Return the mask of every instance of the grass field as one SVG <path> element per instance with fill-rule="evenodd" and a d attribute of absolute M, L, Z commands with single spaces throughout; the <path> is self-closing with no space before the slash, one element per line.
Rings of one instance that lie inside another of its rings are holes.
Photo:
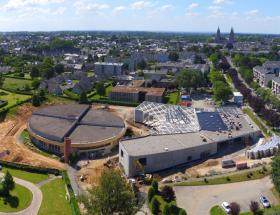
<path fill-rule="evenodd" d="M 0 91 L 0 100 L 3 100 L 8 102 L 9 103 L 5 106 L 1 108 L 0 107 L 0 112 L 3 109 L 10 108 L 8 107 L 14 106 L 14 105 L 27 100 L 31 98 L 31 96 L 19 94 L 12 93 L 7 91 L 1 90 Z"/>
<path fill-rule="evenodd" d="M 180 95 L 180 94 L 177 90 L 176 92 L 168 93 L 165 98 L 166 99 L 166 103 L 170 104 L 174 104 L 174 105 L 179 103 L 180 101 L 179 97 Z"/>
<path fill-rule="evenodd" d="M 30 88 L 31 86 L 32 81 L 30 80 L 19 79 L 7 77 L 5 77 L 5 82 L 4 80 L 3 88 L 11 90 L 20 90 L 25 89 L 23 88 L 27 85 L 29 85 Z"/>
<path fill-rule="evenodd" d="M 94 95 L 90 96 L 90 99 L 99 99 L 104 98 L 102 99 L 106 98 L 104 99 L 108 98 L 109 94 L 112 90 L 112 86 L 110 83 L 110 85 L 106 87 L 106 92 L 105 96 L 100 96 L 99 94 L 95 93 Z"/>
<path fill-rule="evenodd" d="M 18 169 L 6 168 L 8 167 L 3 167 L 1 172 L 6 173 L 7 169 L 11 174 L 12 176 L 28 181 L 32 183 L 36 184 L 42 181 L 47 179 L 49 176 L 46 174 L 33 173 L 24 171 Z"/>
<path fill-rule="evenodd" d="M 43 199 L 42 204 L 39 211 L 39 215 L 69 215 L 71 214 L 71 210 L 69 202 L 66 200 L 66 196 L 65 185 L 62 179 L 56 179 L 46 184 L 41 187 L 41 190 L 43 194 Z"/>
<path fill-rule="evenodd" d="M 7 198 L 6 203 L 5 205 L 4 201 L 4 197 L 0 197 L 0 212 L 15 212 L 23 210 L 29 206 L 32 200 L 32 193 L 26 188 L 17 184 L 16 185 L 14 190 L 10 192 L 10 197 Z"/>
<path fill-rule="evenodd" d="M 257 169 L 259 170 L 256 170 L 248 172 L 243 172 L 227 176 L 220 177 L 204 180 L 192 181 L 188 181 L 175 184 L 177 186 L 192 186 L 211 185 L 223 184 L 232 183 L 246 181 L 260 179 L 271 174 L 271 170 L 267 170 L 265 171 L 261 169 Z"/>

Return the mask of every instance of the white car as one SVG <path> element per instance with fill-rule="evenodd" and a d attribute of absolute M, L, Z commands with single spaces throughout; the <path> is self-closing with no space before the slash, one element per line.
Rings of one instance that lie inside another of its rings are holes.
<path fill-rule="evenodd" d="M 231 212 L 230 204 L 227 202 L 223 202 L 221 205 L 221 206 L 227 214 L 230 214 Z"/>
<path fill-rule="evenodd" d="M 270 207 L 270 203 L 266 197 L 262 195 L 260 197 L 260 201 L 264 208 L 269 208 Z"/>

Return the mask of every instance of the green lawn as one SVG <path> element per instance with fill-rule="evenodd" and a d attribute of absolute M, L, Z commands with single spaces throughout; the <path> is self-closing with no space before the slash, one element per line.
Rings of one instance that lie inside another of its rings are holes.
<path fill-rule="evenodd" d="M 220 177 L 204 180 L 204 179 L 196 181 L 188 181 L 175 184 L 175 186 L 194 186 L 209 185 L 213 185 L 222 184 L 239 182 L 253 180 L 260 179 L 271 174 L 271 170 L 264 171 L 261 169 L 257 169 L 259 170 L 256 170 L 248 172 L 243 172 L 231 175 L 227 176 L 229 177 L 222 176 L 224 177 Z"/>
<path fill-rule="evenodd" d="M 177 90 L 176 92 L 168 93 L 165 98 L 166 99 L 166 103 L 170 104 L 174 104 L 174 105 L 179 103 L 180 99 L 179 96 L 180 98 L 180 94 Z"/>
<path fill-rule="evenodd" d="M 262 122 L 254 113 L 250 108 L 243 108 L 243 112 L 247 114 L 252 120 L 261 130 L 266 137 L 270 136 L 269 135 L 269 132 L 265 126 L 264 126 Z"/>
<path fill-rule="evenodd" d="M 27 95 L 18 94 L 9 92 L 8 91 L 0 90 L 0 100 L 3 100 L 8 102 L 9 103 L 5 106 L 1 108 L 0 107 L 0 112 L 3 109 L 10 108 L 8 107 L 14 106 L 14 105 L 27 100 L 31 98 L 31 96 Z"/>
<path fill-rule="evenodd" d="M 3 167 L 1 172 L 5 173 L 8 170 L 11 174 L 13 176 L 30 182 L 36 184 L 42 181 L 47 179 L 49 176 L 46 174 L 33 173 L 16 169 L 11 168 Z"/>
<path fill-rule="evenodd" d="M 109 94 L 112 90 L 112 88 L 113 88 L 111 84 L 106 87 L 106 92 L 105 96 L 100 96 L 100 95 L 96 93 L 90 96 L 89 98 L 92 99 L 98 99 L 96 100 L 103 98 L 103 99 L 107 99 L 109 95 Z"/>
<path fill-rule="evenodd" d="M 5 77 L 5 82 L 4 80 L 3 88 L 11 90 L 20 90 L 25 89 L 23 88 L 27 85 L 29 85 L 30 88 L 31 86 L 32 81 L 31 80 L 19 79 L 7 77 Z"/>
<path fill-rule="evenodd" d="M 7 198 L 6 202 L 5 204 L 4 199 L 1 195 L 0 200 L 0 212 L 15 212 L 23 210 L 29 206 L 32 200 L 32 195 L 31 191 L 24 187 L 20 185 L 16 184 L 15 188 L 14 190 L 10 192 L 10 197 Z"/>
<path fill-rule="evenodd" d="M 69 202 L 66 200 L 66 196 L 65 185 L 62 179 L 56 179 L 44 185 L 41 188 L 43 195 L 43 199 L 42 204 L 39 211 L 39 215 L 69 215 L 71 214 L 71 210 Z"/>

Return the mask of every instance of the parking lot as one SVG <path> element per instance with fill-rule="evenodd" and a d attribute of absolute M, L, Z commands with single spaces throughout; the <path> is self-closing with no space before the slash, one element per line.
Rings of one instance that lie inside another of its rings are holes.
<path fill-rule="evenodd" d="M 232 202 L 237 202 L 241 207 L 241 211 L 244 212 L 249 211 L 249 205 L 252 200 L 259 202 L 259 198 L 261 194 L 265 195 L 269 200 L 272 205 L 278 203 L 270 190 L 273 186 L 269 177 L 266 178 L 258 180 L 236 183 L 219 185 L 201 186 L 196 186 L 174 187 L 176 195 L 178 205 L 183 208 L 187 211 L 188 215 L 196 215 L 201 214 L 205 215 L 209 214 L 210 209 L 215 205 L 220 205 L 224 201 L 231 203 Z"/>

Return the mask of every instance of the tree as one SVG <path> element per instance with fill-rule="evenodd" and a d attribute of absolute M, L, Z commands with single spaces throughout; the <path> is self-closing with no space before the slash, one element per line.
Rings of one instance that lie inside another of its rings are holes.
<path fill-rule="evenodd" d="M 100 183 L 98 186 L 94 186 L 88 190 L 88 195 L 83 197 L 81 202 L 83 202 L 87 211 L 87 214 L 99 214 L 106 215 L 119 214 L 123 214 L 127 215 L 134 214 L 136 202 L 134 193 L 133 193 L 131 188 L 124 179 L 121 175 L 119 171 L 113 170 L 105 170 L 102 174 L 100 179 Z"/>
<path fill-rule="evenodd" d="M 141 60 L 137 65 L 137 69 L 142 70 L 146 69 L 147 65 L 146 61 L 145 60 Z"/>
<path fill-rule="evenodd" d="M 277 191 L 280 192 L 280 152 L 278 152 L 276 156 L 273 158 L 272 163 L 272 180 Z"/>
<path fill-rule="evenodd" d="M 5 79 L 1 73 L 0 76 L 0 88 L 3 86 Z"/>
<path fill-rule="evenodd" d="M 151 188 L 152 186 L 154 190 L 157 194 L 158 192 L 158 184 L 157 180 L 153 179 L 151 184 Z"/>
<path fill-rule="evenodd" d="M 161 191 L 161 194 L 164 200 L 168 202 L 170 202 L 174 200 L 175 200 L 176 196 L 175 198 L 175 193 L 172 187 L 166 185 L 166 186 L 163 187 Z"/>
<path fill-rule="evenodd" d="M 159 214 L 160 208 L 160 204 L 157 198 L 155 197 L 154 196 L 151 202 L 151 210 L 152 214 L 156 215 Z"/>
<path fill-rule="evenodd" d="M 31 84 L 33 88 L 33 89 L 37 89 L 38 88 L 40 84 L 40 80 L 38 79 L 34 79 Z"/>
<path fill-rule="evenodd" d="M 231 214 L 232 215 L 238 215 L 240 212 L 240 205 L 235 202 L 233 202 L 230 204 Z"/>
<path fill-rule="evenodd" d="M 64 65 L 62 64 L 59 64 L 55 65 L 54 69 L 55 73 L 60 74 L 64 73 Z"/>
<path fill-rule="evenodd" d="M 168 58 L 170 59 L 168 60 L 175 62 L 179 60 L 179 56 L 177 52 L 173 51 L 172 50 L 169 54 Z"/>
<path fill-rule="evenodd" d="M 185 69 L 181 71 L 180 72 L 177 76 L 176 80 L 179 85 L 179 86 L 185 88 L 189 93 L 191 89 L 198 89 L 196 88 L 205 86 L 206 82 L 206 80 L 202 73 L 198 70 L 189 69 Z"/>
<path fill-rule="evenodd" d="M 40 76 L 40 72 L 37 66 L 34 66 L 31 68 L 30 75 L 32 79 L 35 78 L 39 77 Z"/>
<path fill-rule="evenodd" d="M 233 94 L 231 89 L 229 85 L 227 83 L 220 81 L 216 81 L 215 83 L 214 81 L 213 92 L 215 101 L 221 101 L 225 102 L 232 98 L 232 94 Z"/>
<path fill-rule="evenodd" d="M 88 102 L 87 96 L 86 92 L 83 91 L 80 96 L 79 101 L 80 104 L 87 104 Z"/>
<path fill-rule="evenodd" d="M 36 93 L 32 96 L 32 105 L 36 107 L 40 106 L 41 104 L 40 96 Z"/>
<path fill-rule="evenodd" d="M 104 83 L 105 82 L 99 82 L 98 84 L 97 82 L 96 88 L 97 94 L 101 96 L 104 96 L 106 93 L 106 89 Z"/>
<path fill-rule="evenodd" d="M 52 59 L 49 57 L 45 57 L 47 58 L 44 58 L 43 62 L 41 67 L 42 67 L 43 78 L 44 77 L 48 79 L 52 78 L 54 75 L 54 69 L 53 67 L 54 63 Z"/>
<path fill-rule="evenodd" d="M 253 214 L 254 215 L 256 215 L 259 210 L 259 203 L 255 201 L 251 201 L 250 204 L 250 209 Z"/>
<path fill-rule="evenodd" d="M 2 182 L 4 194 L 8 196 L 10 195 L 10 191 L 14 190 L 15 186 L 15 184 L 14 180 L 12 176 L 9 172 L 10 171 L 7 171 L 4 177 L 4 181 Z"/>
<path fill-rule="evenodd" d="M 156 192 L 154 188 L 152 187 L 150 187 L 148 191 L 148 201 L 151 202 L 152 198 L 155 196 Z"/>

